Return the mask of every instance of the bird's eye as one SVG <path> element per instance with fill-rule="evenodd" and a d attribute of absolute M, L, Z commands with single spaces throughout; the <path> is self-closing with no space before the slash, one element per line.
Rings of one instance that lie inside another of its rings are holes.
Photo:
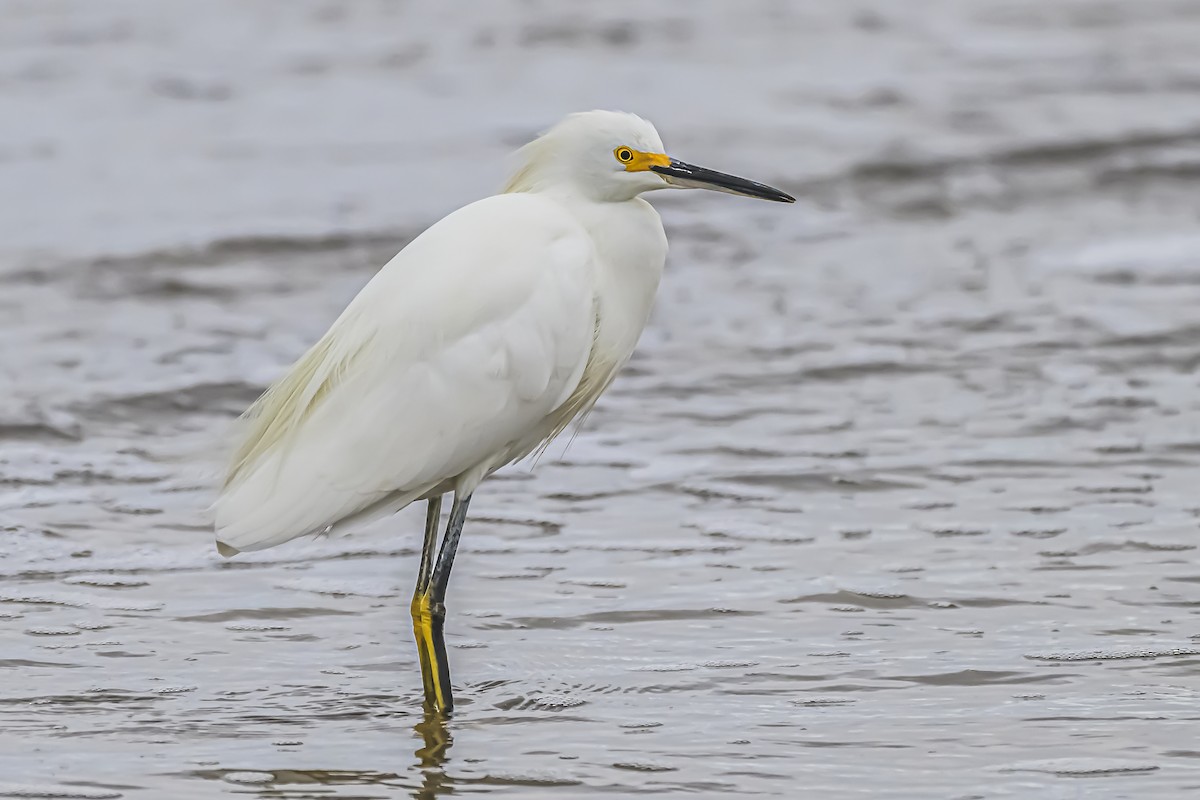
<path fill-rule="evenodd" d="M 633 160 L 634 155 L 631 149 L 624 147 L 619 147 L 614 152 L 617 159 L 621 162 L 627 164 Z"/>

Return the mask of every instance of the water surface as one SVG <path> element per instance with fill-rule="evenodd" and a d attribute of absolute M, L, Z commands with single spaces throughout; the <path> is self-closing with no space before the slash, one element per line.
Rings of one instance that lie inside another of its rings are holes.
<path fill-rule="evenodd" d="M 487 794 L 508 798 L 690 794 L 698 797 L 1183 798 L 1200 791 L 1200 578 L 1198 535 L 1200 215 L 1200 14 L 1193 3 L 1008 2 L 832 3 L 612 3 L 570 11 L 546 4 L 491 3 L 469 15 L 390 3 L 207 3 L 195 8 L 134 1 L 0 3 L 0 183 L 20 188 L 0 220 L 0 798 L 378 798 Z M 801 197 L 790 209 L 722 196 L 660 198 L 674 248 L 658 308 L 637 357 L 568 447 L 502 473 L 477 494 L 452 586 L 448 635 L 459 707 L 450 723 L 425 718 L 408 613 L 423 511 L 415 508 L 365 531 L 224 561 L 213 553 L 204 508 L 211 499 L 214 442 L 238 411 L 316 337 L 379 265 L 424 225 L 500 181 L 503 153 L 566 110 L 622 106 L 653 118 L 678 156 L 780 185 Z"/>

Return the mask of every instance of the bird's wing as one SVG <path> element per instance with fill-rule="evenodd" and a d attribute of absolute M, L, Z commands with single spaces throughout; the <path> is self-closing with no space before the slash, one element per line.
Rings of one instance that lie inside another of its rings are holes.
<path fill-rule="evenodd" d="M 554 202 L 527 193 L 491 197 L 452 213 L 409 244 L 368 283 L 324 336 L 244 415 L 238 447 L 215 507 L 217 538 L 226 551 L 260 549 L 323 529 L 388 497 L 419 495 L 510 450 L 570 396 L 582 374 L 592 346 L 595 325 L 593 244 L 585 230 Z"/>

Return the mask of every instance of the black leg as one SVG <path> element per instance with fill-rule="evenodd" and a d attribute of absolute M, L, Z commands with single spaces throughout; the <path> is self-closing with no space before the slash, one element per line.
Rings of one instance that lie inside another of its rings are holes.
<path fill-rule="evenodd" d="M 433 551 L 441 505 L 440 497 L 429 501 L 423 549 L 416 590 L 412 602 L 412 616 L 423 680 L 426 710 L 430 712 L 449 713 L 453 707 L 449 663 L 444 641 L 445 597 L 452 568 L 470 500 L 470 495 L 462 498 L 455 496 L 445 533 L 434 564 Z"/>
<path fill-rule="evenodd" d="M 442 499 L 440 495 L 428 501 L 426 522 L 423 545 L 417 581 L 410 608 L 420 664 L 425 700 L 426 710 L 440 712 L 446 710 L 449 687 L 449 677 L 442 636 L 442 618 L 433 614 L 431 604 L 430 589 Z"/>
<path fill-rule="evenodd" d="M 427 514 L 422 551 L 417 582 L 414 597 L 428 592 L 432 572 L 435 550 L 437 543 L 437 535 L 443 496 L 439 495 L 427 501 Z"/>
<path fill-rule="evenodd" d="M 440 548 L 436 565 L 433 570 L 431 591 L 435 615 L 444 616 L 445 608 L 444 603 L 450 575 L 462 530 L 466 519 L 467 509 L 471 499 L 471 495 L 461 498 L 455 495 L 447 526 L 447 530 Z"/>

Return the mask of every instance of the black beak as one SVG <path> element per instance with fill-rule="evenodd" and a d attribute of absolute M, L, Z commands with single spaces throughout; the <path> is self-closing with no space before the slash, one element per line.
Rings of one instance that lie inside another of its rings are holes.
<path fill-rule="evenodd" d="M 650 169 L 663 176 L 667 183 L 681 187 L 702 188 L 778 202 L 794 203 L 795 198 L 773 187 L 738 177 L 671 159 L 668 166 L 651 166 Z"/>

